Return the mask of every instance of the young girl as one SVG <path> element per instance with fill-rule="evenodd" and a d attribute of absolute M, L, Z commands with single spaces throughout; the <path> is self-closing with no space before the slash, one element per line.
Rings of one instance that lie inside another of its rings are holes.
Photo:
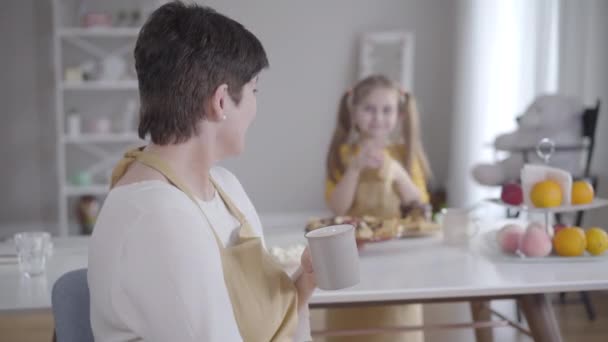
<path fill-rule="evenodd" d="M 377 75 L 365 78 L 344 94 L 340 102 L 337 123 L 327 158 L 326 200 L 335 215 L 365 216 L 369 215 L 388 219 L 402 217 L 402 208 L 414 204 L 427 204 L 429 199 L 426 184 L 430 171 L 420 138 L 418 115 L 414 99 L 410 94 L 403 91 L 386 77 Z M 400 305 L 396 306 L 370 307 L 329 310 L 327 314 L 327 328 L 333 329 L 373 328 L 422 324 L 422 305 Z M 358 339 L 353 337 L 330 339 L 333 341 L 423 341 L 423 332 L 410 332 L 401 334 L 387 334 L 362 336 Z"/>

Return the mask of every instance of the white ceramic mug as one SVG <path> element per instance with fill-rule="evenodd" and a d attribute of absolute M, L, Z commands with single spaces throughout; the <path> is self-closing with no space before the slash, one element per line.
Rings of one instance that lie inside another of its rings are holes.
<path fill-rule="evenodd" d="M 450 208 L 442 210 L 439 220 L 442 228 L 444 242 L 447 244 L 451 244 L 456 245 L 469 243 L 467 242 L 479 232 L 479 226 L 477 220 L 471 216 L 470 210 L 466 209 Z"/>
<path fill-rule="evenodd" d="M 316 277 L 317 285 L 320 289 L 329 290 L 337 290 L 353 286 L 360 282 L 359 256 L 356 244 L 354 227 L 351 225 L 335 225 L 314 230 L 306 234 L 309 246 Z"/>

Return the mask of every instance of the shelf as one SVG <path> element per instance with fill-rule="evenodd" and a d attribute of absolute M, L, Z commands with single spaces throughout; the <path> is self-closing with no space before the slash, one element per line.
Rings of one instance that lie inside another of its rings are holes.
<path fill-rule="evenodd" d="M 123 81 L 93 81 L 71 82 L 63 82 L 61 86 L 63 90 L 138 90 L 138 82 L 135 80 L 125 80 Z"/>
<path fill-rule="evenodd" d="M 121 134 L 117 133 L 115 134 L 109 133 L 111 134 L 83 134 L 76 136 L 64 135 L 63 139 L 64 143 L 74 144 L 97 143 L 127 143 L 144 142 L 144 140 L 140 139 L 138 135 L 134 133 L 129 133 Z"/>
<path fill-rule="evenodd" d="M 69 185 L 65 187 L 65 194 L 68 196 L 73 197 L 87 195 L 106 195 L 109 191 L 109 185 L 101 185 L 79 186 Z"/>
<path fill-rule="evenodd" d="M 100 27 L 98 28 L 62 28 L 58 31 L 60 37 L 115 37 L 136 38 L 140 32 L 140 28 L 124 27 Z"/>
<path fill-rule="evenodd" d="M 53 68 L 55 80 L 53 93 L 55 97 L 54 106 L 57 125 L 55 125 L 57 164 L 57 183 L 58 234 L 62 237 L 79 230 L 69 226 L 73 219 L 73 201 L 84 195 L 90 195 L 103 198 L 110 192 L 106 172 L 120 157 L 120 150 L 145 145 L 145 141 L 137 136 L 136 128 L 122 125 L 115 132 L 97 133 L 82 128 L 78 135 L 67 135 L 68 131 L 62 123 L 73 106 L 85 108 L 89 108 L 99 105 L 97 100 L 108 96 L 115 97 L 119 106 L 124 98 L 138 97 L 138 81 L 133 73 L 132 56 L 133 47 L 142 29 L 142 25 L 124 26 L 92 27 L 82 27 L 77 23 L 64 23 L 63 14 L 73 11 L 71 1 L 53 0 L 48 14 L 52 16 L 52 43 L 54 59 Z M 100 62 L 110 55 L 124 56 L 127 67 L 123 76 L 113 80 L 99 78 L 83 80 L 74 72 L 72 77 L 66 78 L 66 71 L 72 67 L 77 68 L 78 64 L 90 60 Z M 78 166 L 70 164 L 72 155 L 86 157 Z M 73 177 L 76 171 L 89 173 L 91 177 Z M 109 119 L 114 123 L 119 113 L 109 111 Z M 79 186 L 79 179 L 83 181 L 83 186 Z M 130 119 L 123 124 L 131 124 Z M 107 98 L 106 102 L 115 100 Z M 86 113 L 92 115 L 97 113 Z"/>
<path fill-rule="evenodd" d="M 506 204 L 502 200 L 498 199 L 488 199 L 487 201 L 491 203 L 505 207 L 511 209 L 530 212 L 545 213 L 558 213 L 573 212 L 582 211 L 600 208 L 601 207 L 608 206 L 608 199 L 595 198 L 592 203 L 581 205 L 569 205 L 550 208 L 538 208 L 528 207 L 524 205 L 518 206 Z"/>

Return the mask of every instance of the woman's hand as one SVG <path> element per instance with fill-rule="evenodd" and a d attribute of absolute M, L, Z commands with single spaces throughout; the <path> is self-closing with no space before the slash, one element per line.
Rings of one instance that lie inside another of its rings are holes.
<path fill-rule="evenodd" d="M 307 246 L 301 257 L 301 264 L 300 268 L 296 274 L 295 285 L 297 289 L 298 295 L 298 309 L 303 306 L 307 305 L 310 298 L 316 287 L 316 281 L 315 274 L 309 249 Z"/>

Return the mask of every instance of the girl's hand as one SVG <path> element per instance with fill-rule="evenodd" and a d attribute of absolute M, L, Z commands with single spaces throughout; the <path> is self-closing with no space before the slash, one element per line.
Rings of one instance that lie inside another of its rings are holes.
<path fill-rule="evenodd" d="M 358 171 L 366 168 L 377 169 L 381 168 L 385 162 L 384 157 L 383 144 L 376 141 L 370 140 L 366 140 L 362 145 L 358 154 L 354 156 L 349 166 L 353 168 Z"/>
<path fill-rule="evenodd" d="M 414 202 L 419 202 L 422 197 L 422 195 L 420 191 L 413 181 L 409 173 L 402 167 L 400 163 L 396 162 L 394 166 L 396 168 L 395 177 L 395 184 L 400 198 L 403 205 L 408 205 Z"/>
<path fill-rule="evenodd" d="M 395 182 L 398 187 L 407 187 L 414 184 L 412 179 L 408 172 L 407 172 L 399 162 L 396 162 L 394 166 L 396 168 L 395 177 Z"/>

